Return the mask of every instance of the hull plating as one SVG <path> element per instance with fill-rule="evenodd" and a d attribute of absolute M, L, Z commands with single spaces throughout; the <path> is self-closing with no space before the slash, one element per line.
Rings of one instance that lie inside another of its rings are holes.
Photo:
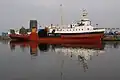
<path fill-rule="evenodd" d="M 19 35 L 13 34 L 9 36 L 11 39 L 19 40 L 23 40 L 34 41 L 41 43 L 48 43 L 52 44 L 56 43 L 54 44 L 65 43 L 97 43 L 101 42 L 101 40 L 103 36 L 102 32 L 101 34 L 90 34 L 76 35 L 63 35 L 60 37 L 41 37 L 39 38 L 37 33 L 33 33 L 29 35 Z"/>

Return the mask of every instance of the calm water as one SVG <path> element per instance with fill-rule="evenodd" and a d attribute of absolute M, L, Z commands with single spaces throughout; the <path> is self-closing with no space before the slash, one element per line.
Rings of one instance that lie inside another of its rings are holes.
<path fill-rule="evenodd" d="M 120 42 L 105 42 L 104 44 L 88 45 L 83 44 L 69 45 L 71 44 L 63 45 L 55 45 L 39 44 L 37 47 L 35 43 L 30 43 L 30 47 L 26 42 L 26 44 L 23 42 L 16 43 L 12 43 L 3 41 L 1 42 L 0 43 L 0 80 L 120 80 Z M 93 48 L 94 46 L 94 50 Z"/>

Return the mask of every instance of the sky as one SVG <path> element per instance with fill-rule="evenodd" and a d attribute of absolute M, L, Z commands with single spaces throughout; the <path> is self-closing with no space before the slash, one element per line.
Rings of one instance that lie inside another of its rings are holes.
<path fill-rule="evenodd" d="M 119 18 L 120 12 L 120 1 L 118 0 L 0 0 L 0 32 L 3 31 L 10 30 L 8 29 L 13 28 L 18 29 L 22 27 L 20 26 L 24 26 L 25 28 L 29 28 L 29 20 L 36 19 L 40 25 L 44 26 L 45 25 L 56 24 L 60 24 L 60 14 L 61 16 L 60 9 L 60 4 L 62 4 L 63 5 L 62 10 L 63 18 L 63 22 L 64 24 L 68 24 L 72 23 L 72 21 L 81 19 L 80 18 L 81 12 L 83 8 L 87 10 L 88 12 L 89 19 L 91 20 L 93 25 L 98 24 L 99 24 L 99 27 L 110 27 L 114 28 L 120 27 L 120 16 Z"/>

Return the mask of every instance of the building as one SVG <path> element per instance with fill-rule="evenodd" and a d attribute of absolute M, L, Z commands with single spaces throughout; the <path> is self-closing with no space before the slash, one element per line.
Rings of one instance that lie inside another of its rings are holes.
<path fill-rule="evenodd" d="M 8 33 L 6 32 L 2 32 L 2 36 L 4 37 L 8 36 Z"/>
<path fill-rule="evenodd" d="M 33 27 L 36 27 L 37 29 L 37 20 L 30 20 L 30 29 L 31 31 Z"/>

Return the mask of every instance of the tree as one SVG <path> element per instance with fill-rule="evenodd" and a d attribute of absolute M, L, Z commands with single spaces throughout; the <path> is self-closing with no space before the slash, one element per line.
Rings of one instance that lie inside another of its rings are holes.
<path fill-rule="evenodd" d="M 10 29 L 10 34 L 15 34 L 15 30 L 14 29 Z"/>
<path fill-rule="evenodd" d="M 27 31 L 23 26 L 19 31 L 20 34 L 27 34 Z"/>

